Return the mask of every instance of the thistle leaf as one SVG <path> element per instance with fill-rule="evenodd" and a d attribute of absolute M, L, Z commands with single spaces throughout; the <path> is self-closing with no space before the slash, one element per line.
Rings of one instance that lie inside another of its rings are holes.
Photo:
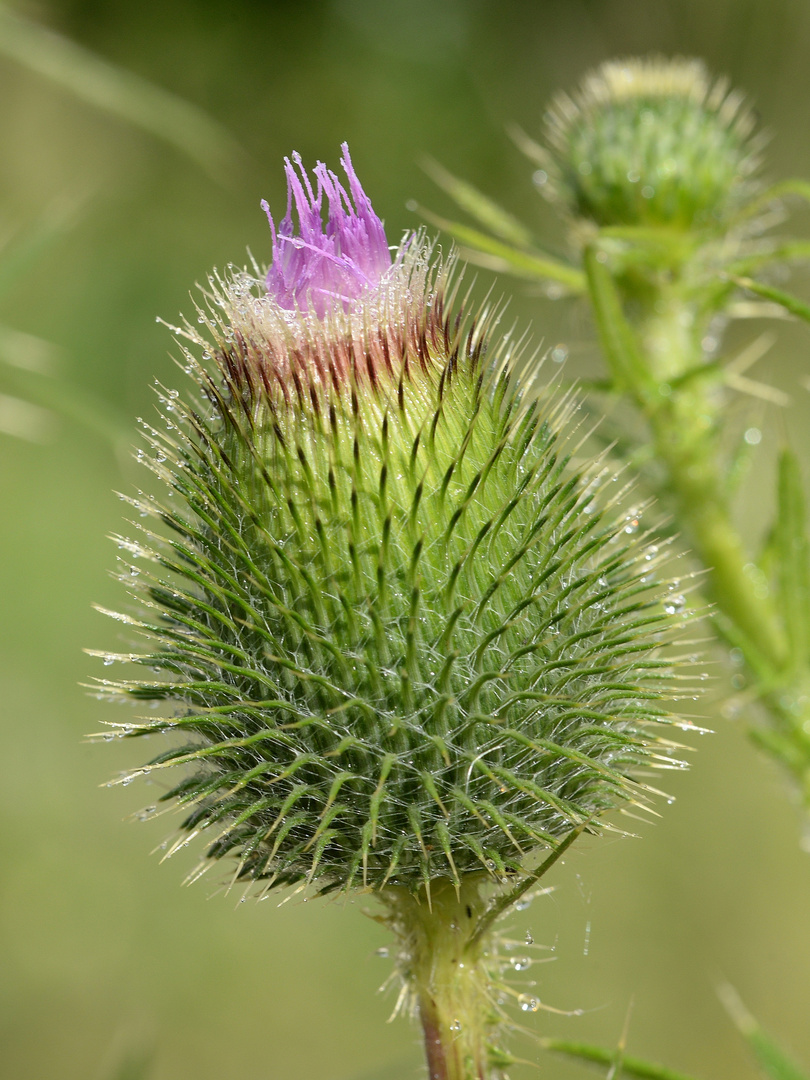
<path fill-rule="evenodd" d="M 585 290 L 585 279 L 580 270 L 544 254 L 522 250 L 467 225 L 446 219 L 420 208 L 420 212 L 426 219 L 452 236 L 462 245 L 465 256 L 472 262 L 477 262 L 488 268 L 511 274 L 524 279 L 555 282 L 572 294 L 582 294 Z"/>
<path fill-rule="evenodd" d="M 800 299 L 785 291 L 757 281 L 749 277 L 737 277 L 731 276 L 730 280 L 740 287 L 778 305 L 791 314 L 805 321 L 810 323 L 810 305 Z"/>
<path fill-rule="evenodd" d="M 543 1038 L 537 1041 L 543 1049 L 591 1064 L 604 1066 L 609 1070 L 616 1064 L 616 1050 L 551 1038 Z M 690 1075 L 653 1063 L 648 1062 L 624 1054 L 621 1059 L 621 1076 L 638 1080 L 695 1080 Z M 785 1080 L 803 1080 L 803 1078 L 786 1077 Z"/>

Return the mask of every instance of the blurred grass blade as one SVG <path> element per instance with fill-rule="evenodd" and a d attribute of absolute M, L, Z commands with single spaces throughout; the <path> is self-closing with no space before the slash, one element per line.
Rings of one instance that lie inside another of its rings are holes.
<path fill-rule="evenodd" d="M 58 199 L 45 209 L 41 216 L 21 234 L 5 243 L 0 254 L 0 296 L 15 284 L 20 277 L 63 235 L 68 232 L 75 222 L 79 206 L 79 200 Z"/>
<path fill-rule="evenodd" d="M 89 104 L 138 126 L 168 143 L 191 158 L 220 184 L 232 183 L 247 155 L 226 129 L 189 102 L 108 61 L 50 29 L 10 11 L 5 5 L 0 4 L 0 53 L 58 84 Z"/>
<path fill-rule="evenodd" d="M 20 406 L 36 411 L 37 419 L 35 430 L 42 431 L 43 414 L 53 412 L 81 425 L 105 441 L 120 459 L 128 458 L 132 434 L 131 427 L 108 402 L 73 384 L 64 377 L 51 377 L 38 372 L 6 365 L 2 369 L 4 382 L 10 383 L 15 397 L 9 400 L 18 403 L 10 413 L 10 424 L 13 428 L 21 417 Z M 3 428 L 7 434 L 23 434 L 8 427 Z M 31 420 L 36 415 L 32 413 L 26 414 Z"/>
<path fill-rule="evenodd" d="M 152 1073 L 155 1060 L 155 1051 L 151 1049 L 131 1050 L 124 1054 L 114 1066 L 103 1074 L 103 1080 L 147 1080 Z"/>
<path fill-rule="evenodd" d="M 810 323 L 810 305 L 789 293 L 746 277 L 730 277 L 732 281 L 739 286 L 780 306 L 788 312 Z"/>
<path fill-rule="evenodd" d="M 760 1026 L 755 1019 L 748 1011 L 734 988 L 728 984 L 723 984 L 718 989 L 718 995 L 738 1029 L 748 1042 L 753 1051 L 760 1069 L 769 1080 L 810 1080 L 807 1073 L 798 1067 Z"/>
<path fill-rule="evenodd" d="M 0 323 L 0 361 L 21 369 L 42 374 L 54 374 L 62 350 L 55 344 L 38 336 L 26 333 Z"/>
<path fill-rule="evenodd" d="M 48 411 L 19 398 L 0 393 L 0 433 L 32 442 L 40 443 L 49 441 L 54 431 L 54 415 Z"/>
<path fill-rule="evenodd" d="M 568 293 L 582 294 L 585 290 L 585 278 L 581 271 L 544 255 L 521 251 L 478 230 L 460 223 L 447 220 L 419 207 L 420 213 L 435 226 L 447 232 L 463 245 L 465 258 L 500 272 L 510 273 L 521 278 L 547 282 L 552 281 L 562 285 Z"/>
<path fill-rule="evenodd" d="M 784 622 L 792 666 L 797 672 L 802 670 L 810 658 L 810 570 L 804 493 L 800 466 L 795 454 L 789 449 L 781 452 L 778 469 L 778 501 L 774 548 L 777 576 L 779 602 Z"/>
<path fill-rule="evenodd" d="M 617 1057 L 616 1050 L 550 1038 L 543 1038 L 538 1041 L 544 1049 L 591 1064 L 605 1066 L 608 1070 L 615 1067 Z M 695 1080 L 688 1075 L 657 1064 L 644 1061 L 624 1054 L 621 1059 L 621 1076 L 635 1080 Z"/>
<path fill-rule="evenodd" d="M 468 183 L 454 176 L 437 162 L 427 158 L 423 163 L 423 167 L 428 174 L 454 201 L 480 224 L 501 239 L 519 247 L 530 248 L 535 244 L 532 235 L 524 225 L 487 196 Z"/>

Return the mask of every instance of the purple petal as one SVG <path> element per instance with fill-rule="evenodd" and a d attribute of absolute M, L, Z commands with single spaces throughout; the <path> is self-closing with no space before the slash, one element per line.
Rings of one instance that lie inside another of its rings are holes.
<path fill-rule="evenodd" d="M 277 229 L 266 201 L 261 204 L 268 217 L 272 238 L 272 263 L 267 275 L 267 293 L 282 308 L 314 313 L 321 318 L 334 309 L 350 310 L 366 291 L 376 289 L 393 263 L 383 226 L 361 186 L 351 162 L 348 146 L 343 143 L 341 162 L 348 181 L 349 193 L 334 173 L 319 161 L 313 172 L 317 185 L 316 192 L 298 154 L 284 160 L 288 189 L 287 213 Z M 298 236 L 294 233 L 293 206 L 298 220 Z M 323 218 L 324 195 L 327 203 L 326 222 Z"/>

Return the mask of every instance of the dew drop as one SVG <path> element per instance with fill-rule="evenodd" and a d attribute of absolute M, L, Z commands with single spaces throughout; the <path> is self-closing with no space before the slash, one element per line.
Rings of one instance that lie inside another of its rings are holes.
<path fill-rule="evenodd" d="M 518 998 L 518 1003 L 522 1011 L 527 1012 L 536 1012 L 540 1006 L 540 1001 L 535 997 L 528 995 L 520 995 Z"/>
<path fill-rule="evenodd" d="M 514 906 L 516 911 L 522 911 L 527 910 L 530 906 L 532 902 L 532 898 L 524 896 L 515 902 Z"/>
<path fill-rule="evenodd" d="M 550 350 L 550 357 L 554 363 L 563 363 L 568 357 L 569 349 L 564 343 L 558 343 Z"/>
<path fill-rule="evenodd" d="M 104 666 L 111 666 L 114 662 L 114 658 L 110 656 L 105 656 L 102 661 Z"/>
<path fill-rule="evenodd" d="M 523 956 L 519 957 L 514 957 L 510 958 L 510 966 L 516 971 L 524 971 L 529 969 L 532 964 L 532 960 L 530 957 Z"/>
<path fill-rule="evenodd" d="M 679 613 L 686 607 L 686 598 L 681 594 L 676 594 L 668 597 L 663 604 L 664 610 L 667 614 L 672 615 Z"/>
<path fill-rule="evenodd" d="M 390 954 L 389 948 L 384 946 L 375 950 L 374 955 L 381 958 L 388 958 Z"/>
<path fill-rule="evenodd" d="M 459 1019 L 454 1019 L 449 1026 L 451 1031 L 455 1031 L 457 1032 L 462 1030 L 462 1025 Z"/>
<path fill-rule="evenodd" d="M 634 510 L 632 510 L 626 515 L 624 527 L 624 533 L 631 535 L 638 531 L 640 523 L 640 516 L 638 512 Z"/>

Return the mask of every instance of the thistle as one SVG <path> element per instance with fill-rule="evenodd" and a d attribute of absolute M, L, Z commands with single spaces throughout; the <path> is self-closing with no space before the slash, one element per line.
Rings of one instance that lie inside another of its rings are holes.
<path fill-rule="evenodd" d="M 343 145 L 347 187 L 321 163 L 310 180 L 298 157 L 286 162 L 290 204 L 278 228 L 269 210 L 273 260 L 269 270 L 213 276 L 196 320 L 178 328 L 195 393 L 160 392 L 163 429 L 149 428 L 150 466 L 173 497 L 129 501 L 163 526 L 158 532 L 139 522 L 137 540 L 119 538 L 120 547 L 152 568 L 130 567 L 123 576 L 141 606 L 141 617 L 117 616 L 149 642 L 144 652 L 105 657 L 143 666 L 158 676 L 101 682 L 104 693 L 165 704 L 164 714 L 111 729 L 126 739 L 170 732 L 180 741 L 119 781 L 167 772 L 176 782 L 161 800 L 185 812 L 173 851 L 201 834 L 207 851 L 193 878 L 227 854 L 235 859 L 234 876 L 264 895 L 277 886 L 374 893 L 400 942 L 399 967 L 407 1000 L 420 1010 L 431 1078 L 496 1077 L 507 1058 L 493 1046 L 506 1015 L 491 995 L 495 917 L 582 831 L 614 827 L 600 821 L 610 808 L 646 806 L 652 792 L 640 773 L 680 765 L 659 729 L 674 722 L 665 703 L 676 694 L 671 660 L 660 651 L 683 623 L 684 596 L 656 579 L 667 550 L 651 548 L 621 488 L 597 461 L 584 473 L 573 468 L 565 451 L 574 404 L 569 395 L 539 389 L 521 369 L 521 347 L 491 344 L 496 314 L 454 312 L 459 279 L 420 233 L 407 236 L 393 254 Z"/>

